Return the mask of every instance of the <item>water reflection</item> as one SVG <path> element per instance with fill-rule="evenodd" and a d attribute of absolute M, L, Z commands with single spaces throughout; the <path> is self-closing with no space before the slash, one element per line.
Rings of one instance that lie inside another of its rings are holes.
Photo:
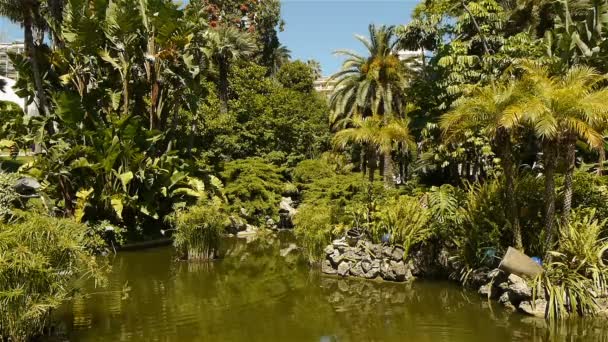
<path fill-rule="evenodd" d="M 171 248 L 126 253 L 116 256 L 109 290 L 101 294 L 75 300 L 55 317 L 63 322 L 71 340 L 83 341 L 382 341 L 607 341 L 608 329 L 602 321 L 569 321 L 549 328 L 544 321 L 511 314 L 501 307 L 448 283 L 434 282 L 416 282 L 411 285 L 329 277 L 311 271 L 294 256 L 280 257 L 278 252 L 290 241 L 266 237 L 247 244 L 229 239 L 226 244 L 226 258 L 219 262 L 197 263 L 175 262 Z M 131 288 L 129 299 L 123 300 L 121 290 L 126 282 Z"/>

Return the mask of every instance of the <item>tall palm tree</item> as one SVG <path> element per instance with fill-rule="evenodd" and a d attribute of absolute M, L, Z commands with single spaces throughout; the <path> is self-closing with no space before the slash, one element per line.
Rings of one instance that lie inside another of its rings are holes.
<path fill-rule="evenodd" d="M 322 70 L 320 62 L 316 60 L 312 59 L 310 61 L 309 59 L 306 63 L 310 68 L 313 73 L 314 78 L 315 80 L 320 78 L 322 75 Z"/>
<path fill-rule="evenodd" d="M 36 52 L 36 47 L 34 41 L 34 29 L 36 25 L 36 19 L 40 17 L 40 0 L 0 0 L 0 15 L 6 17 L 15 22 L 20 23 L 24 30 L 24 40 L 25 52 L 29 60 L 32 70 L 36 91 L 36 104 L 41 115 L 45 115 L 47 102 L 44 91 L 42 78 Z"/>
<path fill-rule="evenodd" d="M 205 50 L 210 59 L 217 70 L 218 74 L 218 93 L 221 104 L 220 110 L 225 114 L 228 110 L 228 92 L 229 90 L 228 77 L 231 66 L 234 61 L 253 55 L 257 46 L 250 35 L 230 26 L 223 25 L 215 29 L 210 29 L 207 36 L 208 40 L 208 44 Z"/>
<path fill-rule="evenodd" d="M 559 154 L 557 146 L 565 148 L 565 159 L 567 167 L 565 175 L 563 213 L 562 222 L 568 223 L 571 208 L 573 172 L 575 168 L 576 146 L 577 139 L 581 139 L 595 149 L 603 148 L 603 136 L 598 129 L 603 127 L 608 117 L 608 89 L 600 84 L 606 79 L 593 68 L 582 66 L 575 66 L 558 76 L 551 76 L 547 68 L 532 64 L 527 64 L 523 66 L 525 72 L 521 82 L 529 94 L 519 110 L 533 126 L 537 135 L 543 143 L 545 158 L 545 168 L 546 234 L 548 244 L 552 242 L 553 230 L 553 219 L 555 208 L 555 186 L 553 176 L 557 158 Z"/>
<path fill-rule="evenodd" d="M 412 68 L 411 64 L 400 61 L 396 48 L 397 40 L 392 26 L 381 26 L 369 25 L 369 38 L 358 35 L 354 36 L 365 46 L 367 53 L 365 57 L 351 51 L 340 50 L 335 53 L 347 57 L 340 71 L 330 77 L 329 82 L 335 81 L 335 89 L 330 98 L 330 106 L 333 111 L 329 121 L 333 124 L 352 117 L 357 113 L 361 113 L 365 117 L 377 115 L 386 119 L 386 125 L 393 115 L 400 118 L 404 101 L 403 91 L 407 83 L 407 77 L 411 74 Z M 393 185 L 392 168 L 392 158 L 390 153 L 383 153 L 385 181 L 388 187 Z"/>
<path fill-rule="evenodd" d="M 285 45 L 281 45 L 274 49 L 273 48 L 270 58 L 270 66 L 268 71 L 270 75 L 275 75 L 281 67 L 288 62 L 291 58 L 291 52 Z"/>
<path fill-rule="evenodd" d="M 453 110 L 445 114 L 441 119 L 440 124 L 448 139 L 459 139 L 466 131 L 475 130 L 480 130 L 490 138 L 498 150 L 505 179 L 505 191 L 507 206 L 505 210 L 513 231 L 515 248 L 523 251 L 523 244 L 515 193 L 516 168 L 512 141 L 514 131 L 519 127 L 521 119 L 518 109 L 517 103 L 522 100 L 523 94 L 515 84 L 503 86 L 493 85 L 476 89 L 470 96 L 466 96 L 455 102 Z"/>
<path fill-rule="evenodd" d="M 368 147 L 371 161 L 373 161 L 378 153 L 389 155 L 394 150 L 397 145 L 401 145 L 405 151 L 416 151 L 416 145 L 415 140 L 410 131 L 409 124 L 409 118 L 398 119 L 396 118 L 387 119 L 377 115 L 365 117 L 356 114 L 353 118 L 347 119 L 349 128 L 344 129 L 336 133 L 333 139 L 334 146 L 338 148 L 343 148 L 352 143 L 362 144 Z M 375 167 L 375 163 L 369 161 L 369 180 L 374 182 Z M 392 172 L 385 167 L 383 177 L 392 177 Z"/>
<path fill-rule="evenodd" d="M 403 100 L 402 93 L 408 73 L 407 66 L 400 62 L 396 48 L 397 41 L 392 26 L 381 26 L 369 25 L 369 38 L 359 35 L 354 36 L 365 46 L 367 53 L 365 57 L 352 51 L 344 50 L 337 50 L 335 54 L 347 57 L 342 66 L 341 70 L 330 77 L 329 81 L 335 81 L 335 89 L 330 98 L 330 106 L 333 111 L 332 124 L 342 119 L 351 117 L 356 113 L 362 113 L 365 117 L 377 114 L 382 116 L 386 113 L 396 113 L 400 111 Z"/>

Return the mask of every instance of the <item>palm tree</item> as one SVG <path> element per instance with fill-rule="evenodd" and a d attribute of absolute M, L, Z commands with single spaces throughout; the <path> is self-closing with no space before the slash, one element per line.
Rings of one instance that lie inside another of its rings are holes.
<path fill-rule="evenodd" d="M 381 26 L 369 25 L 369 38 L 358 35 L 354 36 L 365 46 L 368 56 L 362 56 L 352 51 L 340 50 L 335 53 L 347 57 L 342 66 L 342 70 L 331 76 L 328 82 L 336 81 L 335 89 L 330 98 L 330 106 L 332 113 L 330 120 L 332 124 L 351 118 L 357 113 L 362 113 L 363 117 L 378 115 L 386 119 L 385 126 L 390 121 L 393 115 L 400 118 L 404 101 L 403 91 L 407 82 L 407 77 L 412 73 L 411 64 L 400 61 L 396 48 L 397 41 L 392 26 Z M 393 185 L 392 170 L 392 158 L 390 153 L 384 153 L 383 158 L 385 181 L 388 187 Z"/>
<path fill-rule="evenodd" d="M 515 186 L 516 172 L 513 147 L 512 143 L 514 130 L 519 126 L 521 120 L 517 105 L 523 95 L 514 83 L 504 86 L 491 85 L 476 89 L 470 96 L 466 96 L 456 101 L 454 109 L 446 114 L 441 119 L 440 124 L 448 140 L 461 138 L 466 131 L 481 131 L 491 139 L 498 150 L 501 160 L 501 164 L 505 178 L 506 215 L 509 219 L 513 231 L 515 248 L 523 251 L 523 244 L 518 212 L 515 195 Z"/>
<path fill-rule="evenodd" d="M 310 68 L 313 74 L 313 76 L 315 80 L 319 79 L 322 75 L 322 70 L 320 62 L 316 60 L 312 59 L 310 61 L 309 59 L 306 63 Z"/>
<path fill-rule="evenodd" d="M 555 186 L 553 177 L 558 154 L 558 145 L 566 149 L 565 158 L 567 167 L 565 175 L 563 212 L 562 223 L 568 223 L 571 209 L 573 172 L 575 168 L 576 146 L 577 139 L 581 139 L 595 149 L 603 148 L 603 135 L 597 130 L 604 125 L 608 116 L 608 88 L 600 85 L 606 79 L 594 69 L 584 66 L 575 66 L 566 71 L 562 76 L 551 76 L 547 68 L 527 63 L 523 68 L 525 72 L 521 82 L 523 86 L 530 94 L 522 104 L 519 110 L 534 127 L 536 134 L 543 142 L 545 167 L 546 235 L 548 244 L 552 243 L 553 227 L 553 219 L 555 208 Z"/>
<path fill-rule="evenodd" d="M 281 67 L 291 59 L 291 51 L 285 46 L 281 45 L 272 51 L 270 58 L 270 66 L 268 71 L 270 75 L 275 75 Z"/>
<path fill-rule="evenodd" d="M 248 34 L 230 26 L 221 26 L 216 29 L 210 29 L 208 32 L 208 44 L 205 50 L 218 72 L 218 93 L 221 104 L 220 110 L 225 114 L 228 110 L 228 89 L 229 91 L 228 77 L 231 65 L 236 60 L 250 56 L 255 52 L 256 47 L 255 43 Z"/>
<path fill-rule="evenodd" d="M 24 40 L 25 52 L 31 64 L 36 91 L 36 104 L 41 115 L 45 115 L 47 102 L 44 91 L 42 78 L 36 52 L 36 47 L 34 41 L 34 28 L 36 25 L 36 19 L 40 17 L 40 2 L 37 0 L 0 0 L 0 15 L 8 18 L 14 22 L 20 23 L 24 30 Z"/>
<path fill-rule="evenodd" d="M 393 27 L 369 25 L 369 39 L 360 35 L 354 36 L 367 48 L 367 56 L 362 56 L 352 51 L 342 50 L 336 51 L 336 54 L 347 57 L 342 66 L 341 70 L 330 77 L 329 81 L 335 81 L 335 89 L 330 98 L 330 105 L 334 113 L 331 122 L 335 123 L 342 119 L 351 117 L 356 113 L 363 113 L 364 117 L 377 114 L 382 116 L 386 113 L 399 113 L 403 101 L 402 92 L 407 74 L 407 66 L 402 64 L 399 59 L 395 47 L 397 43 Z"/>
<path fill-rule="evenodd" d="M 395 118 L 387 119 L 377 115 L 366 117 L 359 115 L 355 115 L 352 119 L 347 119 L 349 128 L 344 129 L 336 133 L 333 139 L 334 146 L 338 148 L 343 148 L 352 143 L 361 144 L 368 147 L 370 156 L 369 169 L 369 181 L 374 182 L 375 166 L 374 160 L 378 152 L 384 155 L 390 155 L 397 145 L 401 145 L 405 151 L 416 151 L 416 145 L 415 140 L 411 134 L 409 126 L 409 118 L 399 119 Z M 383 178 L 392 177 L 392 170 L 388 170 L 385 164 Z"/>

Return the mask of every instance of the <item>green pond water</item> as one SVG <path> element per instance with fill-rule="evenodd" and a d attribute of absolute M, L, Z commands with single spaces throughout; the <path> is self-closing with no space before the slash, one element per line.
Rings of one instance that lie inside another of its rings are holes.
<path fill-rule="evenodd" d="M 122 252 L 112 258 L 113 268 L 108 289 L 89 289 L 90 295 L 75 300 L 54 315 L 60 329 L 73 341 L 393 341 L 608 341 L 608 324 L 604 321 L 569 321 L 549 328 L 544 321 L 510 313 L 499 305 L 480 298 L 476 293 L 464 290 L 452 283 L 433 281 L 418 281 L 408 284 L 337 278 L 320 274 L 297 261 L 295 256 L 281 257 L 279 253 L 281 246 L 265 238 L 248 243 L 228 239 L 224 245 L 228 254 L 221 260 L 208 263 L 191 263 L 175 261 L 174 252 L 170 247 L 134 252 Z M 131 289 L 125 299 L 124 290 L 125 286 Z"/>

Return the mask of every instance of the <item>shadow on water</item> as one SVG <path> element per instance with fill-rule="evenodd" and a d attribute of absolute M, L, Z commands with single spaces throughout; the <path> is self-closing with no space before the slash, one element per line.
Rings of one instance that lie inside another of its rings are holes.
<path fill-rule="evenodd" d="M 400 284 L 323 276 L 311 270 L 293 255 L 284 258 L 279 256 L 280 249 L 290 242 L 288 238 L 265 237 L 248 243 L 234 239 L 226 241 L 226 257 L 220 261 L 193 263 L 175 261 L 173 249 L 168 248 L 122 253 L 114 258 L 109 288 L 98 294 L 76 299 L 55 315 L 71 340 L 80 341 L 383 341 L 608 341 L 608 327 L 603 321 L 585 320 L 571 320 L 549 328 L 545 321 L 512 314 L 498 305 L 479 298 L 477 294 L 463 290 L 451 283 L 418 281 L 410 284 Z M 122 290 L 126 282 L 130 288 L 129 297 L 124 300 Z"/>

